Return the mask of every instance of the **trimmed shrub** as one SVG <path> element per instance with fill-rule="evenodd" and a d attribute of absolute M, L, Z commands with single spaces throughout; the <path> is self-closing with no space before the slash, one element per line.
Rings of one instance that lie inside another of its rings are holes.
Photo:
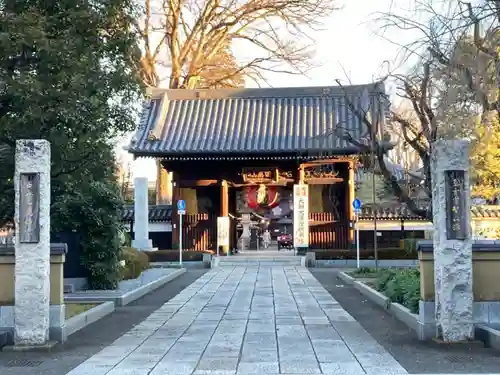
<path fill-rule="evenodd" d="M 122 225 L 120 221 L 123 202 L 116 181 L 107 181 L 103 179 L 83 183 L 67 184 L 65 192 L 51 207 L 52 228 L 53 232 L 77 232 L 81 236 L 82 256 L 81 263 L 88 271 L 88 284 L 90 289 L 103 290 L 116 289 L 121 278 L 121 267 L 119 263 L 119 257 L 121 249 L 121 235 Z"/>
<path fill-rule="evenodd" d="M 120 260 L 125 261 L 125 266 L 122 270 L 122 278 L 125 280 L 138 278 L 142 273 L 144 271 L 149 268 L 149 259 L 147 255 L 143 252 L 139 251 L 134 248 L 126 247 L 122 249 L 120 256 Z"/>
<path fill-rule="evenodd" d="M 419 309 L 420 293 L 420 273 L 418 269 L 405 269 L 401 270 L 383 270 L 375 282 L 375 286 L 377 290 L 385 294 L 393 302 L 401 304 L 409 309 L 413 313 L 418 313 Z"/>
<path fill-rule="evenodd" d="M 418 258 L 417 251 L 411 251 L 409 252 L 403 249 L 399 248 L 378 248 L 378 260 L 398 260 L 407 259 L 414 260 Z M 316 255 L 316 260 L 324 260 L 347 259 L 356 259 L 357 257 L 356 250 L 335 250 L 320 250 L 314 251 Z M 374 250 L 360 250 L 360 259 L 374 259 Z"/>
<path fill-rule="evenodd" d="M 378 291 L 380 292 L 384 292 L 386 288 L 388 282 L 392 280 L 395 276 L 395 271 L 391 269 L 388 269 L 381 272 L 380 275 L 375 282 L 375 286 Z"/>
<path fill-rule="evenodd" d="M 380 272 L 380 269 L 378 272 L 375 268 L 365 267 L 361 267 L 358 269 L 356 269 L 351 272 L 351 274 L 356 275 L 362 276 L 366 275 L 368 276 L 372 276 Z"/>
<path fill-rule="evenodd" d="M 159 251 L 147 252 L 143 252 L 149 258 L 149 262 L 179 262 L 179 250 L 157 250 Z M 192 251 L 186 250 L 188 251 L 183 251 L 182 256 L 183 261 L 203 261 L 203 254 L 207 253 L 214 254 L 214 252 L 209 250 L 201 251 Z"/>

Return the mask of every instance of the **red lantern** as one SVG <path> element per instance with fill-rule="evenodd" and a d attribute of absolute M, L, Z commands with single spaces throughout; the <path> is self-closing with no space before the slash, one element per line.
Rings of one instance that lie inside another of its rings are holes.
<path fill-rule="evenodd" d="M 252 187 L 247 188 L 246 198 L 248 207 L 253 209 L 262 208 L 272 208 L 276 207 L 279 203 L 279 193 L 276 187 L 268 187 L 262 184 L 258 186 Z"/>

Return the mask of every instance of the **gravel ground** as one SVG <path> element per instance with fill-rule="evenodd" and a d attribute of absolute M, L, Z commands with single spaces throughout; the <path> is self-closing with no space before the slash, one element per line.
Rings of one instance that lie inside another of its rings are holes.
<path fill-rule="evenodd" d="M 153 312 L 197 279 L 207 271 L 203 269 L 190 269 L 184 274 L 144 297 L 126 306 L 117 308 L 114 313 L 70 336 L 65 344 L 56 346 L 50 353 L 20 353 L 0 352 L 0 375 L 47 375 L 52 374 L 63 375 L 108 345 L 145 319 Z"/>
<path fill-rule="evenodd" d="M 337 270 L 331 269 L 310 269 L 312 273 L 317 279 L 342 306 L 348 312 L 410 373 L 466 373 L 470 374 L 491 373 L 500 373 L 500 352 L 474 345 L 461 345 L 450 347 L 432 342 L 421 342 L 417 340 L 415 333 L 405 325 L 394 318 L 387 312 L 368 300 L 354 288 L 346 284 L 336 277 Z"/>

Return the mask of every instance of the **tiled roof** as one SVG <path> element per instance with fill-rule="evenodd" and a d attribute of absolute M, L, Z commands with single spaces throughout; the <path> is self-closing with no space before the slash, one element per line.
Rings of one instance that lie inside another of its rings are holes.
<path fill-rule="evenodd" d="M 144 104 L 143 113 L 139 127 L 129 147 L 129 151 L 137 155 L 161 155 L 200 154 L 297 152 L 320 151 L 356 152 L 357 150 L 346 138 L 346 132 L 355 140 L 362 141 L 367 139 L 367 129 L 348 107 L 346 97 L 357 109 L 370 107 L 372 120 L 380 119 L 382 125 L 386 115 L 388 105 L 382 84 L 339 87 L 277 88 L 198 90 L 157 90 Z M 380 132 L 384 131 L 380 125 Z"/>
<path fill-rule="evenodd" d="M 382 207 L 362 206 L 360 215 L 359 216 L 361 220 L 367 220 L 375 218 L 383 220 L 425 220 L 420 217 L 421 216 L 415 215 L 406 205 L 398 204 L 387 207 Z"/>
<path fill-rule="evenodd" d="M 472 206 L 471 209 L 472 216 L 476 218 L 500 218 L 500 206 L 496 205 L 479 205 L 475 206 Z"/>
<path fill-rule="evenodd" d="M 360 219 L 367 220 L 372 219 L 376 216 L 377 219 L 388 220 L 425 220 L 411 212 L 406 205 L 399 204 L 391 207 L 376 207 L 364 206 L 361 210 Z M 478 205 L 476 206 L 471 206 L 471 217 L 475 219 L 487 218 L 490 219 L 500 219 L 500 206 L 496 205 Z"/>
<path fill-rule="evenodd" d="M 171 221 L 172 211 L 171 205 L 149 205 L 149 222 L 160 221 Z M 122 213 L 122 221 L 130 221 L 134 220 L 134 206 L 126 206 Z"/>

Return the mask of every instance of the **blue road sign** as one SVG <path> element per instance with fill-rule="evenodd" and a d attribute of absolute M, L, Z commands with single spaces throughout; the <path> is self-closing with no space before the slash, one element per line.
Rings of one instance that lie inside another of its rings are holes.
<path fill-rule="evenodd" d="M 177 203 L 177 210 L 180 211 L 185 211 L 186 205 L 184 200 L 178 200 Z"/>
<path fill-rule="evenodd" d="M 178 215 L 185 215 L 186 211 L 184 210 L 179 210 L 177 211 Z"/>
<path fill-rule="evenodd" d="M 360 210 L 361 208 L 361 201 L 357 198 L 353 200 L 352 205 L 355 210 Z"/>

